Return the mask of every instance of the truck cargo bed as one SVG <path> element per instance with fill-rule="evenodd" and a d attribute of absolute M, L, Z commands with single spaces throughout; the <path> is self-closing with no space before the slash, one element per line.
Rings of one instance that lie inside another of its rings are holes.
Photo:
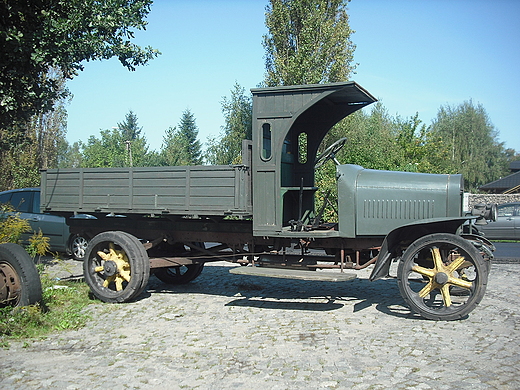
<path fill-rule="evenodd" d="M 250 189 L 251 184 L 249 167 L 242 165 L 227 166 L 138 167 L 130 168 L 101 168 L 55 169 L 42 171 L 41 206 L 43 212 L 70 213 L 158 214 L 222 216 L 229 215 L 249 216 L 252 212 Z"/>

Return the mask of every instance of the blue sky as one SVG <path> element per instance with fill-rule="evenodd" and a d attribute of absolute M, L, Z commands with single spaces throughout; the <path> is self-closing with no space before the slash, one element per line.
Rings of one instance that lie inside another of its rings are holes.
<path fill-rule="evenodd" d="M 349 7 L 350 25 L 357 32 L 351 37 L 357 48 L 353 57 L 358 66 L 353 79 L 382 101 L 392 116 L 411 117 L 418 111 L 420 119 L 429 126 L 441 105 L 457 105 L 468 99 L 483 105 L 506 147 L 520 151 L 520 22 L 520 1 L 516 0 L 352 0 Z M 129 110 L 135 112 L 152 149 L 159 149 L 166 129 L 179 123 L 183 111 L 189 108 L 194 115 L 199 131 L 199 139 L 204 143 L 208 136 L 217 136 L 224 122 L 220 103 L 237 82 L 247 90 L 257 86 L 264 78 L 264 50 L 261 43 L 266 30 L 264 23 L 266 0 L 156 0 L 148 17 L 147 31 L 136 33 L 136 44 L 149 45 L 160 50 L 163 54 L 135 72 L 128 72 L 116 59 L 86 63 L 83 72 L 67 84 L 74 96 L 68 108 L 68 142 L 86 141 L 90 135 L 99 136 L 99 129 L 110 129 L 123 121 Z"/>

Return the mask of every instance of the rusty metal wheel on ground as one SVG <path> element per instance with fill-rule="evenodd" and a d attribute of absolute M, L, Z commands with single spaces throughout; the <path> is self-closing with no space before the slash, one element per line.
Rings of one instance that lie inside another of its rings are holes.
<path fill-rule="evenodd" d="M 42 291 L 40 277 L 33 261 L 24 249 L 18 245 L 13 243 L 0 244 L 0 307 L 7 307 L 26 306 L 35 304 L 41 301 L 42 297 Z"/>
<path fill-rule="evenodd" d="M 438 233 L 425 236 L 415 241 L 407 248 L 402 257 L 397 271 L 398 285 L 402 296 L 413 311 L 428 319 L 437 320 L 457 320 L 465 317 L 475 308 L 484 296 L 488 277 L 488 269 L 482 256 L 471 242 L 453 234 L 443 233 Z"/>
<path fill-rule="evenodd" d="M 145 288 L 148 282 L 150 271 L 149 259 L 144 247 L 137 238 L 125 232 L 119 231 L 110 231 L 98 234 L 90 242 L 87 248 L 83 265 L 85 281 L 89 286 L 94 296 L 105 302 L 120 303 L 131 301 L 139 295 Z"/>

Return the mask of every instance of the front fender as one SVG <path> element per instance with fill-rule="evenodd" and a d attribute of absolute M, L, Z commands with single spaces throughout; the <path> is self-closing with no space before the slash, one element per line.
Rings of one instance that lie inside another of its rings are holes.
<path fill-rule="evenodd" d="M 474 217 L 459 217 L 457 218 L 441 218 L 417 221 L 409 224 L 404 225 L 393 230 L 386 236 L 381 247 L 379 255 L 371 274 L 368 280 L 373 281 L 388 276 L 390 264 L 395 259 L 399 257 L 406 247 L 419 238 L 432 233 L 449 233 L 456 234 L 459 229 L 465 222 L 476 218 Z"/>

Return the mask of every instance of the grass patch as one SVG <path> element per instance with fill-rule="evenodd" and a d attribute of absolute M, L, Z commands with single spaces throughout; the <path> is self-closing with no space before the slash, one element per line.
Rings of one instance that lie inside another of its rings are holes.
<path fill-rule="evenodd" d="M 9 347 L 9 340 L 32 338 L 40 338 L 55 331 L 78 329 L 84 326 L 89 317 L 83 309 L 88 305 L 94 302 L 89 296 L 89 288 L 87 284 L 81 281 L 55 281 L 40 273 L 43 292 L 42 304 L 19 308 L 0 308 L 0 347 Z"/>

